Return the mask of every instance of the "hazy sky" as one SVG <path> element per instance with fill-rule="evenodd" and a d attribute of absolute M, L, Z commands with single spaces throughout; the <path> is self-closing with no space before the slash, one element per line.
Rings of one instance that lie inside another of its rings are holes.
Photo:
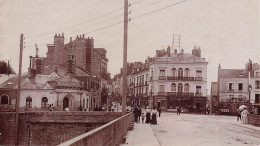
<path fill-rule="evenodd" d="M 219 62 L 223 68 L 244 68 L 245 63 L 250 59 L 259 63 L 260 58 L 259 39 L 259 0 L 188 0 L 184 1 L 180 0 L 128 0 L 133 4 L 129 8 L 131 21 L 129 22 L 128 37 L 128 62 L 139 61 L 144 62 L 147 56 L 155 56 L 155 49 L 166 49 L 167 46 L 172 44 L 172 34 L 181 35 L 181 48 L 190 53 L 194 45 L 200 46 L 202 52 L 202 57 L 205 57 L 208 62 L 208 88 L 211 81 L 216 81 L 217 77 L 217 69 Z M 107 51 L 107 57 L 109 60 L 108 69 L 113 75 L 119 72 L 119 68 L 122 67 L 123 33 L 123 22 L 108 28 L 107 26 L 123 21 L 123 10 L 124 0 L 23 0 L 0 0 L 0 60 L 11 60 L 11 64 L 17 73 L 18 72 L 19 50 L 19 42 L 20 34 L 24 32 L 25 38 L 25 47 L 23 53 L 23 72 L 26 72 L 29 65 L 29 55 L 35 55 L 35 49 L 34 44 L 37 43 L 40 49 L 40 56 L 46 56 L 47 49 L 46 44 L 53 43 L 53 38 L 55 34 L 64 32 L 65 36 L 65 43 L 69 42 L 69 37 L 75 37 L 82 34 L 94 38 L 94 47 L 104 47 Z M 171 6 L 160 11 L 134 19 L 133 18 L 162 8 Z M 182 2 L 176 5 L 172 6 L 171 5 Z M 99 31 L 94 31 L 106 27 Z"/>

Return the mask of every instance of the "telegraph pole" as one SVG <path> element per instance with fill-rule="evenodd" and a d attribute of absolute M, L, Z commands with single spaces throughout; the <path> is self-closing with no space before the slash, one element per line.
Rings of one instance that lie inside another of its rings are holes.
<path fill-rule="evenodd" d="M 127 85 L 126 81 L 127 71 L 127 40 L 128 24 L 128 0 L 125 0 L 124 3 L 124 41 L 123 48 L 124 46 L 123 55 L 123 83 L 122 100 L 122 114 L 125 115 L 126 113 L 126 95 L 127 97 L 126 93 Z"/>
<path fill-rule="evenodd" d="M 23 34 L 21 34 L 20 39 L 20 50 L 19 65 L 19 69 L 18 84 L 17 94 L 16 103 L 16 121 L 15 136 L 15 145 L 18 145 L 19 139 L 19 110 L 20 96 L 21 86 L 20 88 L 21 80 L 21 75 L 22 63 L 22 59 L 23 43 L 23 38 L 24 40 Z"/>

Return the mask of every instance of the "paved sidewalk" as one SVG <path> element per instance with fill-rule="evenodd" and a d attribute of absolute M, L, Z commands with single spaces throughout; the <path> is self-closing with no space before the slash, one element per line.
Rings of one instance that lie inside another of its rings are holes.
<path fill-rule="evenodd" d="M 121 146 L 160 146 L 160 145 L 156 137 L 155 136 L 153 131 L 150 125 L 151 124 L 139 123 L 135 123 L 134 126 L 134 130 L 132 131 L 128 131 L 127 135 L 126 136 L 126 144 L 121 144 Z"/>

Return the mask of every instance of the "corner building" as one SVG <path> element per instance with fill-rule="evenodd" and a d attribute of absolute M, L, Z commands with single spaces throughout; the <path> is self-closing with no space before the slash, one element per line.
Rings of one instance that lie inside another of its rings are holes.
<path fill-rule="evenodd" d="M 194 47 L 191 53 L 184 53 L 183 48 L 179 54 L 175 48 L 174 53 L 170 53 L 170 47 L 168 47 L 166 51 L 164 50 L 156 50 L 156 57 L 154 57 L 153 61 L 150 65 L 149 73 L 150 79 L 149 83 L 150 93 L 153 98 L 153 105 L 157 107 L 161 107 L 162 110 L 170 109 L 174 109 L 179 106 L 190 111 L 198 111 L 206 108 L 207 95 L 207 66 L 208 62 L 203 58 L 201 58 L 201 52 L 200 48 Z"/>

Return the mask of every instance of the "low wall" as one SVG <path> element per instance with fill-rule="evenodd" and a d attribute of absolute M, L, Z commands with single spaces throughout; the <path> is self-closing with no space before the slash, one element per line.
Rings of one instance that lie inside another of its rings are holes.
<path fill-rule="evenodd" d="M 108 123 L 104 125 L 86 133 L 76 137 L 59 145 L 60 146 L 69 146 L 67 145 L 74 146 L 82 146 L 80 145 L 89 146 L 115 146 L 119 145 L 122 139 L 126 134 L 128 130 L 128 128 L 131 124 L 134 118 L 133 115 L 133 113 L 131 112 L 124 116 Z"/>
<path fill-rule="evenodd" d="M 260 115 L 249 114 L 249 124 L 260 127 Z"/>
<path fill-rule="evenodd" d="M 24 113 L 19 113 L 19 145 L 56 145 L 82 134 L 92 130 L 109 122 L 121 116 L 121 113 L 113 112 L 28 112 Z M 13 111 L 8 113 L 0 113 L 0 145 L 13 145 L 15 140 L 15 114 Z"/>

